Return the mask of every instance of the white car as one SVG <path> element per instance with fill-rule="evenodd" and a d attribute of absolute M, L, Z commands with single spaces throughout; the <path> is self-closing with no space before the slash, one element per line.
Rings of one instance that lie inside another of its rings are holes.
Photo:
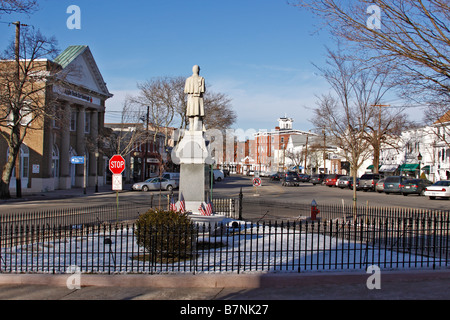
<path fill-rule="evenodd" d="M 224 173 L 220 170 L 218 169 L 214 169 L 213 172 L 214 180 L 219 181 L 219 182 L 224 179 Z"/>
<path fill-rule="evenodd" d="M 158 178 L 150 178 L 142 182 L 137 183 L 133 184 L 132 189 L 137 191 L 139 190 L 143 191 L 156 190 L 161 190 L 159 189 L 171 191 L 176 187 L 177 187 L 176 181 L 163 178 L 161 178 L 161 179 L 157 177 Z"/>
<path fill-rule="evenodd" d="M 449 199 L 450 197 L 450 180 L 442 180 L 437 182 L 430 186 L 427 186 L 425 190 L 424 195 L 429 197 L 430 200 L 434 200 L 437 197 L 443 197 Z"/>

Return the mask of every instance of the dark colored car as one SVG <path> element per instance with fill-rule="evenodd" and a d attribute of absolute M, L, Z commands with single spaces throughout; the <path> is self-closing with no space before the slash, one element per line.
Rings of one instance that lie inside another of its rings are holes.
<path fill-rule="evenodd" d="M 298 174 L 300 182 L 309 182 L 310 180 L 310 176 L 306 174 Z"/>
<path fill-rule="evenodd" d="M 405 181 L 403 185 L 401 187 L 401 191 L 404 196 L 407 196 L 411 194 L 417 194 L 423 196 L 425 191 L 426 187 L 432 185 L 432 182 L 428 180 L 424 179 L 412 179 Z"/>
<path fill-rule="evenodd" d="M 326 176 L 325 174 L 313 174 L 311 177 L 310 182 L 314 185 L 318 184 L 322 184 L 323 183 Z"/>
<path fill-rule="evenodd" d="M 390 176 L 386 178 L 384 182 L 384 193 L 388 194 L 391 193 L 401 193 L 403 184 L 410 178 L 403 176 Z"/>
<path fill-rule="evenodd" d="M 277 173 L 270 175 L 270 180 L 275 181 L 280 181 L 282 177 L 283 173 L 281 172 L 277 172 Z"/>
<path fill-rule="evenodd" d="M 360 187 L 360 178 L 356 178 L 356 190 L 361 190 Z M 354 178 L 350 179 L 348 186 L 351 189 L 353 189 L 353 179 Z"/>
<path fill-rule="evenodd" d="M 298 173 L 292 172 L 285 172 L 282 179 L 282 186 L 298 186 L 299 184 L 299 178 L 297 174 Z"/>
<path fill-rule="evenodd" d="M 331 174 L 326 177 L 325 184 L 330 187 L 336 187 L 337 183 L 338 178 L 344 175 L 338 174 Z"/>

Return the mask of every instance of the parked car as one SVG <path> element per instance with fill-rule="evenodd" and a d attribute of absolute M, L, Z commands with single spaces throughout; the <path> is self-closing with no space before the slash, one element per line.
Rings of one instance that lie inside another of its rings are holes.
<path fill-rule="evenodd" d="M 434 200 L 437 197 L 443 197 L 449 199 L 450 199 L 450 180 L 442 180 L 437 182 L 430 186 L 426 187 L 424 194 L 424 195 L 429 197 L 430 200 Z"/>
<path fill-rule="evenodd" d="M 299 180 L 298 175 L 294 172 L 287 172 L 285 173 L 284 173 L 282 181 L 282 186 L 298 186 L 299 184 Z"/>
<path fill-rule="evenodd" d="M 384 186 L 384 193 L 388 194 L 391 193 L 401 193 L 402 191 L 402 187 L 406 181 L 411 178 L 409 178 L 404 176 L 390 176 L 385 179 Z"/>
<path fill-rule="evenodd" d="M 311 177 L 310 182 L 314 185 L 318 184 L 322 184 L 323 183 L 326 176 L 325 174 L 313 174 Z"/>
<path fill-rule="evenodd" d="M 326 185 L 330 187 L 335 187 L 337 184 L 337 180 L 343 175 L 337 174 L 329 174 L 331 175 L 327 175 L 325 182 L 325 186 Z"/>
<path fill-rule="evenodd" d="M 360 190 L 360 178 L 356 178 L 356 190 Z M 352 189 L 353 189 L 353 178 L 352 176 L 349 182 L 349 188 Z"/>
<path fill-rule="evenodd" d="M 360 177 L 359 184 L 359 189 L 364 191 L 368 191 L 370 190 L 374 191 L 375 190 L 375 186 L 377 181 L 383 178 L 384 177 L 380 174 L 375 174 L 365 174 Z"/>
<path fill-rule="evenodd" d="M 133 184 L 132 189 L 138 191 L 160 190 L 161 189 L 170 191 L 174 188 L 176 184 L 175 180 L 171 180 L 163 178 L 155 177 L 157 178 L 150 178 L 142 182 L 137 183 Z"/>
<path fill-rule="evenodd" d="M 280 181 L 283 175 L 283 173 L 282 172 L 279 172 L 275 173 L 271 175 L 270 176 L 270 180 L 275 181 Z"/>
<path fill-rule="evenodd" d="M 213 174 L 214 180 L 219 182 L 224 179 L 225 176 L 224 175 L 223 171 L 218 169 L 214 169 L 213 172 Z"/>
<path fill-rule="evenodd" d="M 349 187 L 350 179 L 352 179 L 352 177 L 348 176 L 341 176 L 337 181 L 337 186 L 342 189 L 347 188 Z"/>
<path fill-rule="evenodd" d="M 375 190 L 379 193 L 383 193 L 384 189 L 384 184 L 385 180 L 384 178 L 379 180 L 378 180 L 375 186 Z"/>
<path fill-rule="evenodd" d="M 310 176 L 306 174 L 298 174 L 300 182 L 309 182 L 310 180 Z"/>
<path fill-rule="evenodd" d="M 407 196 L 411 194 L 415 194 L 422 195 L 423 197 L 426 187 L 433 185 L 432 184 L 432 182 L 428 180 L 424 179 L 410 179 L 406 181 L 405 182 L 401 187 L 401 191 L 404 196 Z"/>
<path fill-rule="evenodd" d="M 246 173 L 247 176 L 254 176 L 254 170 L 248 170 Z"/>

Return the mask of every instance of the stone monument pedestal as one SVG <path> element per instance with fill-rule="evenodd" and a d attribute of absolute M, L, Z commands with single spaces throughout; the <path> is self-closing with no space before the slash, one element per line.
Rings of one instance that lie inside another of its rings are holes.
<path fill-rule="evenodd" d="M 200 213 L 199 209 L 200 205 L 208 200 L 209 189 L 210 185 L 210 165 L 213 161 L 209 154 L 206 140 L 202 131 L 186 131 L 182 139 L 176 148 L 176 156 L 180 164 L 180 180 L 179 191 L 185 202 L 185 210 L 194 213 Z"/>

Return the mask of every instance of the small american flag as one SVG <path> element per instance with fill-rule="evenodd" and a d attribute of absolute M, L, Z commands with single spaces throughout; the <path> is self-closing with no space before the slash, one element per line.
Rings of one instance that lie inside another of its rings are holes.
<path fill-rule="evenodd" d="M 211 216 L 213 213 L 213 206 L 211 201 L 209 200 L 207 204 L 206 205 L 206 215 Z"/>
<path fill-rule="evenodd" d="M 169 208 L 169 212 L 170 211 L 176 212 L 177 210 L 177 208 L 173 197 L 171 197 Z"/>
<path fill-rule="evenodd" d="M 206 209 L 202 202 L 199 207 L 199 212 L 200 210 L 201 215 L 207 216 L 210 214 L 208 214 Z"/>
<path fill-rule="evenodd" d="M 184 213 L 186 209 L 185 208 L 185 203 L 184 198 L 181 192 L 180 195 L 180 210 L 178 210 L 182 213 Z"/>

